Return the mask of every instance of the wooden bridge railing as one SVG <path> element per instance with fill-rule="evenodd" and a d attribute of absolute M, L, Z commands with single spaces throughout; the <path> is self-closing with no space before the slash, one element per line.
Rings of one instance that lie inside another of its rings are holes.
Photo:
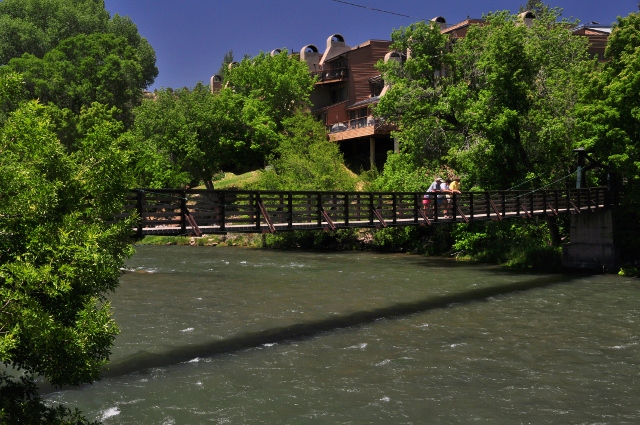
<path fill-rule="evenodd" d="M 123 218 L 136 211 L 140 219 L 135 232 L 137 237 L 152 234 L 158 235 L 219 234 L 230 232 L 269 232 L 311 229 L 372 228 L 426 225 L 441 222 L 466 222 L 476 220 L 501 220 L 522 217 L 575 213 L 609 207 L 609 191 L 604 187 L 566 190 L 465 192 L 450 195 L 449 208 L 445 208 L 444 195 L 430 194 L 426 200 L 424 194 L 411 192 L 282 192 L 275 191 L 140 189 L 132 191 L 124 212 L 116 218 Z"/>

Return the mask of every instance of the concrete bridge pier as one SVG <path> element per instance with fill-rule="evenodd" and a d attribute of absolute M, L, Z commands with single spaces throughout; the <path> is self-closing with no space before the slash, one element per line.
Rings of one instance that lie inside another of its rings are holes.
<path fill-rule="evenodd" d="M 584 211 L 571 217 L 570 238 L 570 243 L 563 245 L 563 267 L 573 269 L 596 270 L 614 270 L 618 263 L 618 254 L 613 242 L 613 222 L 611 209 L 599 209 L 593 212 Z"/>

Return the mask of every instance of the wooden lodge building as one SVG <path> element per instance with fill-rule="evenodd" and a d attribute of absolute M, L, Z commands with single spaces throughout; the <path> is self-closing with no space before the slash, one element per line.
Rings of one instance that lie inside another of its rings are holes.
<path fill-rule="evenodd" d="M 369 169 L 374 165 L 380 169 L 385 163 L 388 151 L 397 151 L 398 147 L 391 137 L 392 128 L 382 125 L 373 117 L 371 107 L 376 104 L 387 88 L 375 66 L 379 60 L 403 60 L 404 55 L 388 51 L 392 41 L 384 40 L 370 40 L 353 47 L 349 46 L 342 35 L 335 33 L 327 39 L 325 50 L 322 54 L 314 44 L 308 44 L 298 53 L 300 60 L 306 62 L 310 73 L 317 77 L 314 90 L 311 95 L 311 113 L 326 126 L 329 140 L 339 143 L 347 164 L 352 170 L 357 172 L 361 169 Z M 593 22 L 573 29 L 573 35 L 589 37 L 589 53 L 603 62 L 606 43 L 612 27 Z M 452 39 L 464 38 L 470 26 L 485 24 L 483 19 L 467 19 L 449 26 L 443 17 L 435 17 L 432 21 L 440 25 L 442 33 L 449 34 Z M 535 16 L 531 11 L 519 14 L 525 25 L 531 25 Z M 219 90 L 223 81 L 216 75 L 211 78 L 211 91 Z M 272 54 L 281 52 L 277 48 Z"/>

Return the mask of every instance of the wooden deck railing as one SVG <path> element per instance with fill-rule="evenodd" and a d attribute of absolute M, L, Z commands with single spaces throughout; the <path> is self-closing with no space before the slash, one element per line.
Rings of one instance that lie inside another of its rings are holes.
<path fill-rule="evenodd" d="M 131 191 L 125 211 L 116 218 L 124 218 L 136 211 L 140 219 L 134 233 L 139 237 L 150 234 L 160 235 L 219 234 L 230 232 L 270 232 L 312 229 L 377 228 L 396 226 L 420 226 L 443 222 L 467 222 L 477 220 L 498 220 L 570 213 L 577 213 L 609 207 L 609 191 L 604 187 L 563 190 L 464 192 L 450 195 L 450 206 L 445 213 L 444 199 L 431 194 L 426 205 L 424 194 L 411 192 L 279 192 L 273 191 L 140 189 Z"/>

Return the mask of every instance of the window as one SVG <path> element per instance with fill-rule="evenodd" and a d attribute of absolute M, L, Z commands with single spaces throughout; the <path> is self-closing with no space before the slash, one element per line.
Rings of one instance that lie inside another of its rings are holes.
<path fill-rule="evenodd" d="M 345 100 L 347 100 L 347 87 L 342 87 L 336 88 L 331 90 L 331 103 L 333 104 L 341 102 Z"/>

